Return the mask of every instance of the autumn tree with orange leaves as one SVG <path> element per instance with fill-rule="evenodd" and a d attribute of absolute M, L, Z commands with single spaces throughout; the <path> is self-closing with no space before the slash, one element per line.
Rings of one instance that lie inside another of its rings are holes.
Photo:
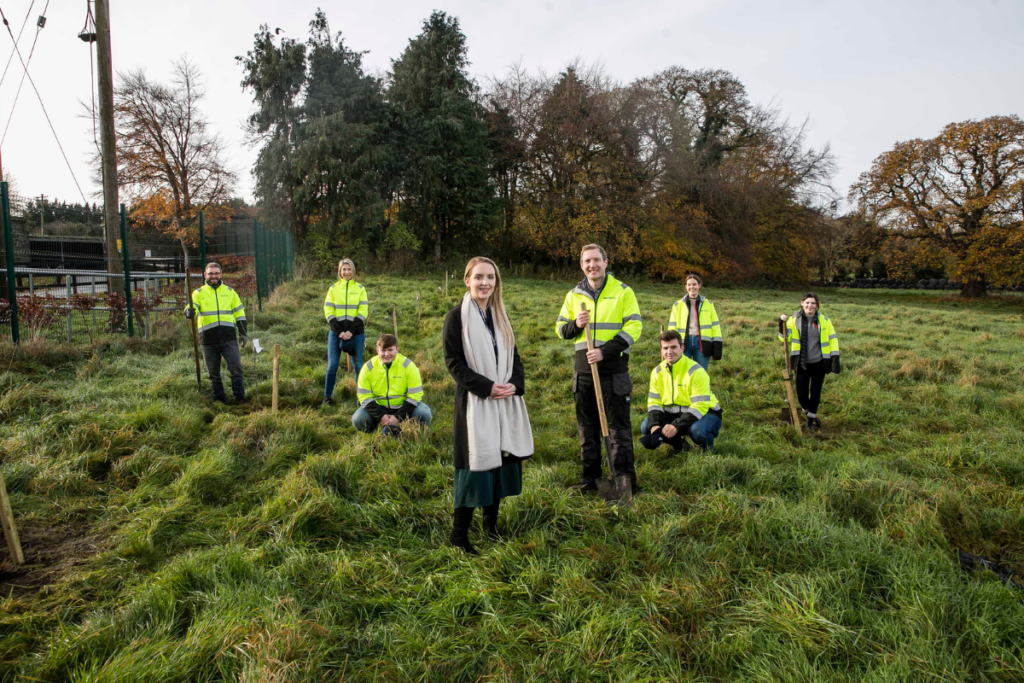
<path fill-rule="evenodd" d="M 227 203 L 237 177 L 224 162 L 224 145 L 219 136 L 210 130 L 208 121 L 200 108 L 205 92 L 198 69 L 184 57 L 174 63 L 170 86 L 150 80 L 142 69 L 119 75 L 115 95 L 115 116 L 119 165 L 117 181 L 132 202 L 131 216 L 134 221 L 153 225 L 181 242 L 183 246 L 194 246 L 198 241 L 197 213 L 204 210 L 206 219 L 224 218 L 230 213 Z"/>
<path fill-rule="evenodd" d="M 961 296 L 983 296 L 987 285 L 1010 285 L 1024 281 L 1024 121 L 1013 115 L 949 124 L 933 139 L 902 142 L 877 158 L 850 191 L 861 215 L 886 229 L 894 240 L 917 245 L 900 251 L 906 259 L 917 254 L 933 263 L 938 257 L 945 261 L 948 273 L 962 283 Z"/>

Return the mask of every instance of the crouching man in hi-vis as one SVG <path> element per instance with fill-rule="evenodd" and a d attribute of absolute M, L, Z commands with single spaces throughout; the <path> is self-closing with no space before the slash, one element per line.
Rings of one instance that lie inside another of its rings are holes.
<path fill-rule="evenodd" d="M 398 436 L 401 431 L 400 424 L 403 420 L 414 419 L 424 425 L 429 425 L 432 419 L 432 413 L 428 405 L 422 402 L 423 390 L 420 372 L 412 360 L 398 353 L 398 340 L 393 334 L 382 334 L 378 340 L 376 347 L 378 355 L 364 364 L 359 374 L 357 385 L 357 396 L 360 406 L 352 416 L 352 424 L 359 431 L 370 433 L 380 429 L 388 436 Z"/>
<path fill-rule="evenodd" d="M 652 371 L 648 399 L 648 415 L 641 425 L 641 443 L 648 449 L 655 449 L 662 443 L 668 443 L 677 452 L 690 449 L 683 437 L 688 437 L 703 450 L 710 450 L 721 429 L 721 407 L 715 395 L 711 392 L 709 375 L 698 363 L 684 356 L 682 338 L 677 330 L 662 332 L 660 339 L 662 362 Z"/>

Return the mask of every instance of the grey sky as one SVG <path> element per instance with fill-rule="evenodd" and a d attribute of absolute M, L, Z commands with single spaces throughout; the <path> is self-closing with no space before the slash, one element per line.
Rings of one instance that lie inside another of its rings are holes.
<path fill-rule="evenodd" d="M 693 0 L 458 2 L 395 0 L 385 3 L 340 3 L 300 0 L 181 0 L 166 2 L 111 0 L 114 70 L 144 67 L 153 78 L 165 78 L 170 62 L 185 52 L 202 69 L 208 83 L 207 115 L 228 143 L 231 164 L 241 173 L 240 194 L 251 199 L 250 169 L 255 153 L 243 146 L 242 124 L 251 102 L 239 87 L 242 71 L 233 58 L 246 52 L 260 23 L 282 28 L 292 38 L 304 39 L 315 8 L 324 7 L 333 31 L 342 31 L 350 48 L 370 51 L 365 60 L 370 70 L 386 70 L 435 7 L 458 16 L 468 40 L 472 72 L 481 82 L 516 61 L 554 74 L 575 58 L 601 63 L 610 75 L 624 82 L 674 66 L 729 69 L 744 83 L 753 102 L 776 101 L 796 122 L 810 116 L 812 145 L 831 142 L 841 167 L 834 183 L 842 194 L 877 155 L 900 140 L 934 136 L 945 123 L 1000 114 L 1024 114 L 1024 0 L 890 0 L 850 1 Z M 89 166 L 93 128 L 77 103 L 90 101 L 89 50 L 76 36 L 85 20 L 85 0 L 52 0 L 29 68 L 84 192 L 92 199 L 95 188 Z M 1 151 L 4 171 L 14 173 L 21 194 L 74 200 L 80 197 L 27 80 Z M 22 72 L 16 57 L 0 87 L 0 124 L 5 127 Z M 16 36 L 31 0 L 5 0 L 0 4 Z M 20 46 L 26 59 L 35 31 L 35 19 L 47 0 L 36 0 Z M 9 36 L 0 39 L 0 57 L 6 62 L 12 43 Z"/>

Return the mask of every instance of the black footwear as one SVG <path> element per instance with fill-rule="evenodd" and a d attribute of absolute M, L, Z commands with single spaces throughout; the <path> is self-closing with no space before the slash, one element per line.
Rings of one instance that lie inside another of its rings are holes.
<path fill-rule="evenodd" d="M 596 480 L 583 479 L 581 478 L 579 482 L 572 487 L 581 491 L 581 493 L 594 492 L 598 490 Z"/>
<path fill-rule="evenodd" d="M 807 419 L 807 429 L 812 432 L 817 431 L 821 423 L 816 418 L 808 416 Z"/>
<path fill-rule="evenodd" d="M 500 500 L 490 505 L 484 507 L 482 516 L 483 530 L 492 541 L 500 541 L 502 537 L 497 528 L 498 512 L 500 504 Z"/>
<path fill-rule="evenodd" d="M 330 406 L 335 404 L 335 403 L 332 397 L 324 397 L 324 398 L 321 405 L 324 406 Z"/>
<path fill-rule="evenodd" d="M 822 426 L 822 424 L 820 418 L 816 417 L 814 418 L 815 426 L 815 431 L 819 430 Z"/>
<path fill-rule="evenodd" d="M 223 404 L 227 404 L 227 400 L 226 395 L 222 396 L 215 396 L 212 398 L 213 402 L 219 402 Z"/>
<path fill-rule="evenodd" d="M 455 508 L 453 519 L 453 527 L 449 537 L 449 541 L 452 546 L 460 549 L 469 555 L 479 555 L 468 539 L 468 533 L 473 514 L 473 508 L 465 507 Z"/>
<path fill-rule="evenodd" d="M 235 400 L 235 404 L 238 405 L 242 405 L 248 403 L 248 401 L 244 396 L 242 397 L 236 397 Z"/>

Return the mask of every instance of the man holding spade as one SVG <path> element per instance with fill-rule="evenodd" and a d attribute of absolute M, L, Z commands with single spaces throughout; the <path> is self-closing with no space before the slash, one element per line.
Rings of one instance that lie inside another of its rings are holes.
<path fill-rule="evenodd" d="M 226 397 L 221 376 L 221 358 L 226 362 L 231 378 L 232 391 L 237 403 L 245 403 L 245 391 L 239 344 L 247 344 L 247 331 L 244 307 L 237 292 L 222 282 L 222 271 L 219 264 L 210 261 L 204 270 L 205 284 L 192 292 L 192 302 L 184 311 L 189 321 L 196 317 L 201 349 L 209 376 L 214 400 L 226 403 Z"/>
<path fill-rule="evenodd" d="M 597 489 L 598 480 L 602 477 L 601 454 L 601 418 L 594 378 L 595 369 L 599 377 L 609 437 L 604 443 L 615 472 L 610 476 L 627 475 L 633 492 L 637 489 L 630 418 L 630 398 L 632 390 L 628 364 L 631 346 L 640 338 L 642 325 L 639 307 L 633 290 L 607 273 L 608 260 L 604 247 L 591 243 L 581 249 L 580 262 L 585 278 L 567 294 L 556 322 L 556 332 L 560 338 L 573 341 L 575 352 L 573 390 L 581 447 L 582 474 L 579 485 L 584 491 Z M 594 349 L 588 351 L 588 328 Z"/>

